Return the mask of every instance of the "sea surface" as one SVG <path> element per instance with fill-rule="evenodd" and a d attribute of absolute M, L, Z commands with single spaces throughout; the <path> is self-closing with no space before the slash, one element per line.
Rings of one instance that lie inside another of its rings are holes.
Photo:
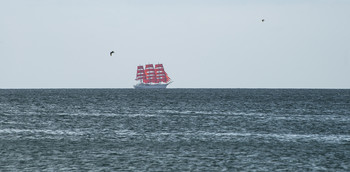
<path fill-rule="evenodd" d="M 304 89 L 177 89 L 155 90 L 112 89 L 0 89 L 0 171 L 164 171 L 350 171 L 350 90 Z"/>

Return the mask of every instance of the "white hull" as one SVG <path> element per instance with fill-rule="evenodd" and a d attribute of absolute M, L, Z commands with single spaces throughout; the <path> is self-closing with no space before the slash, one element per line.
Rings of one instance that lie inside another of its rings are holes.
<path fill-rule="evenodd" d="M 147 84 L 141 83 L 133 86 L 135 87 L 133 88 L 138 89 L 164 89 L 169 85 L 167 84 Z"/>

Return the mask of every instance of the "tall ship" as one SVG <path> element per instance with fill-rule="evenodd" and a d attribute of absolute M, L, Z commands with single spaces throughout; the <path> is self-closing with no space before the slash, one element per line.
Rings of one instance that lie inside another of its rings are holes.
<path fill-rule="evenodd" d="M 172 82 L 168 75 L 165 71 L 163 65 L 164 64 L 155 64 L 155 66 L 152 65 L 154 64 L 147 64 L 146 63 L 145 68 L 141 65 L 137 66 L 136 81 L 138 81 L 138 83 L 133 87 L 136 89 L 154 89 L 152 88 L 159 89 L 164 89 Z"/>

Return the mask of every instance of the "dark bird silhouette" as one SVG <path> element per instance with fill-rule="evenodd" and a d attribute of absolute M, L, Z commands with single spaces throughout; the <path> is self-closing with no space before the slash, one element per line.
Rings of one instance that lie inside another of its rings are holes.
<path fill-rule="evenodd" d="M 262 19 L 262 23 L 263 22 L 266 20 Z"/>
<path fill-rule="evenodd" d="M 111 51 L 110 54 L 111 57 L 112 55 L 114 52 L 115 51 Z"/>

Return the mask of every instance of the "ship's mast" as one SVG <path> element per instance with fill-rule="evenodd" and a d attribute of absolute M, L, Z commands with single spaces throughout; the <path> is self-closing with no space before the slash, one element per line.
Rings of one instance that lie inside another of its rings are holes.
<path fill-rule="evenodd" d="M 137 68 L 137 72 L 135 81 L 136 80 L 140 80 L 141 83 L 144 82 L 145 78 L 146 80 L 146 75 L 144 69 L 142 65 L 139 65 Z"/>
<path fill-rule="evenodd" d="M 142 83 L 167 83 L 171 82 L 171 80 L 168 75 L 165 71 L 163 65 L 164 64 L 155 64 L 155 68 L 154 69 L 153 64 L 146 64 L 145 69 L 144 68 L 142 65 L 137 66 L 136 80 L 139 80 L 141 84 Z"/>
<path fill-rule="evenodd" d="M 165 83 L 167 82 L 166 78 L 166 74 L 164 70 L 163 64 L 156 64 L 155 66 L 156 78 L 158 82 L 159 84 L 159 82 L 163 82 Z"/>
<path fill-rule="evenodd" d="M 155 71 L 153 65 L 154 64 L 146 64 L 145 69 L 146 78 L 147 82 L 145 83 L 157 83 L 157 80 L 155 75 Z"/>

